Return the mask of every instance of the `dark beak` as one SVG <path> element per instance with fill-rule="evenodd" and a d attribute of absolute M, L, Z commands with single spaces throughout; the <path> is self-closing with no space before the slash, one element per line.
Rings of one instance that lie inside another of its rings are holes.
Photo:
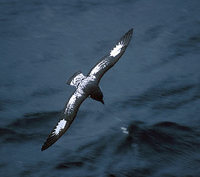
<path fill-rule="evenodd" d="M 104 104 L 104 101 L 103 100 L 99 101 L 103 104 Z"/>

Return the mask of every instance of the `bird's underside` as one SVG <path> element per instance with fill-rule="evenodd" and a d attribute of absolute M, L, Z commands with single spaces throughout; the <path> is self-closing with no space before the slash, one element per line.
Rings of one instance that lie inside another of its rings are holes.
<path fill-rule="evenodd" d="M 84 76 L 81 72 L 77 72 L 68 80 L 67 84 L 71 85 L 76 87 L 76 89 L 69 99 L 65 106 L 61 115 L 60 119 L 57 124 L 49 135 L 47 139 L 43 145 L 41 150 L 43 151 L 56 142 L 67 130 L 70 126 L 74 119 L 82 102 L 89 96 L 94 99 L 103 103 L 103 95 L 98 85 L 101 79 L 105 72 L 109 70 L 119 59 L 122 56 L 126 49 L 131 39 L 133 31 L 133 29 L 130 29 L 125 35 L 121 37 L 121 38 L 110 52 L 99 61 L 90 71 L 87 76 Z"/>

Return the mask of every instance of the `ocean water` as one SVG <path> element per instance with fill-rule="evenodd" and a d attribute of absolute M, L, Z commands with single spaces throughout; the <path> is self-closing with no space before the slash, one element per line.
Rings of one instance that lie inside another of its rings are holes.
<path fill-rule="evenodd" d="M 0 0 L 0 177 L 64 177 L 68 176 L 73 177 L 200 177 L 200 171 L 200 17 L 200 0 L 177 0 L 171 1 L 147 0 L 62 0 L 56 1 L 28 0 Z M 59 115 L 69 97 L 75 89 L 65 84 L 67 79 L 77 71 L 82 71 L 85 75 L 98 60 L 107 54 L 120 37 L 131 28 L 135 28 L 132 40 L 124 55 L 115 66 L 104 75 L 100 84 L 104 94 L 105 105 L 90 99 L 86 100 L 81 106 L 75 120 L 68 131 L 50 148 L 42 152 L 41 147 L 48 135 L 59 119 Z"/>

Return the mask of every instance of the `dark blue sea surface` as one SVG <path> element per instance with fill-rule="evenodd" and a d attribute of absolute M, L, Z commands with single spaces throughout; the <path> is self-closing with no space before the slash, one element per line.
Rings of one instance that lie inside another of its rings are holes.
<path fill-rule="evenodd" d="M 200 0 L 195 0 L 109 0 L 61 0 L 57 1 L 45 0 L 0 0 L 0 177 L 128 177 L 200 177 Z M 120 37 L 132 27 L 134 28 L 133 38 L 124 55 L 115 66 L 104 75 L 100 84 L 104 94 L 105 105 L 90 99 L 86 100 L 81 106 L 77 116 L 70 128 L 54 145 L 45 151 L 41 152 L 41 147 L 50 132 L 57 122 L 61 111 L 75 88 L 66 85 L 66 81 L 77 71 L 81 71 L 85 74 L 113 47 Z"/>

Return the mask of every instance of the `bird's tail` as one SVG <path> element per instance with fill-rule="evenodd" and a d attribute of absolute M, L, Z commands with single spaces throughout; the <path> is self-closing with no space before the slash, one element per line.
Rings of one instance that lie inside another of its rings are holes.
<path fill-rule="evenodd" d="M 87 77 L 85 76 L 79 71 L 79 72 L 74 73 L 74 75 L 70 77 L 68 81 L 67 80 L 67 84 L 73 86 L 77 87 L 80 82 L 85 78 Z"/>

